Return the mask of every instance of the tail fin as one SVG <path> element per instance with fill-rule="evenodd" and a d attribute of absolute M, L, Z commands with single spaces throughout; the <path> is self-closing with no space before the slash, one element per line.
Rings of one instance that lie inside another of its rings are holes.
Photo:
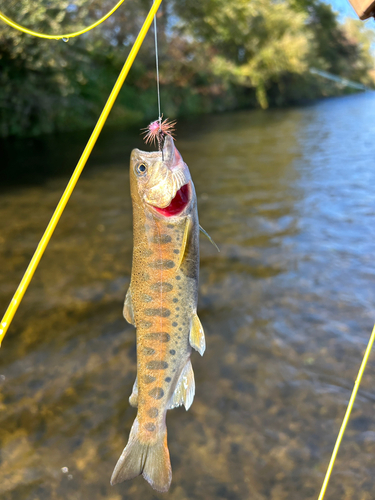
<path fill-rule="evenodd" d="M 154 489 L 160 492 L 167 492 L 170 486 L 172 477 L 172 473 L 168 448 L 167 443 L 167 432 L 166 427 L 164 433 L 160 434 L 158 441 L 154 444 L 148 444 L 142 443 L 139 439 L 139 428 L 137 417 L 133 424 L 130 434 L 128 443 L 122 453 L 116 465 L 111 478 L 111 484 L 113 485 L 129 479 L 134 478 L 141 474 L 149 483 Z"/>

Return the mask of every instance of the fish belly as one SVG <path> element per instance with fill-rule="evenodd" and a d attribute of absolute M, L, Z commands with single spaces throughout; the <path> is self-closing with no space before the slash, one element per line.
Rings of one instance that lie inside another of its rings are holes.
<path fill-rule="evenodd" d="M 142 259 L 138 260 L 132 278 L 132 295 L 135 323 L 137 330 L 138 418 L 141 438 L 148 442 L 157 441 L 159 432 L 164 432 L 166 411 L 171 406 L 174 393 L 182 373 L 190 360 L 191 348 L 189 340 L 192 318 L 196 310 L 197 290 L 197 280 L 179 266 L 182 241 L 185 227 L 184 222 L 165 224 L 156 221 L 146 224 L 143 241 L 145 248 Z"/>

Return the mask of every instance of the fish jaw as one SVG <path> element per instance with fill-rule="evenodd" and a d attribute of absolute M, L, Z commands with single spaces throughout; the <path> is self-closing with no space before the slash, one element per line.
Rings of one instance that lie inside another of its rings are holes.
<path fill-rule="evenodd" d="M 167 207 L 161 208 L 156 206 L 152 207 L 160 214 L 165 217 L 175 217 L 183 214 L 187 209 L 191 202 L 192 198 L 192 194 L 191 181 L 190 183 L 185 184 L 177 191 L 175 196 Z"/>
<path fill-rule="evenodd" d="M 176 148 L 172 138 L 168 136 L 165 140 L 165 144 L 162 152 L 154 152 L 148 153 L 137 149 L 133 150 L 131 157 L 131 169 L 130 169 L 132 189 L 132 197 L 136 190 L 138 194 L 137 195 L 144 204 L 146 209 L 151 209 L 151 211 L 165 217 L 177 216 L 186 213 L 186 209 L 192 200 L 193 196 L 193 191 L 190 173 L 187 165 L 183 160 L 181 155 Z M 141 176 L 137 171 L 138 167 L 146 168 L 146 172 Z"/>

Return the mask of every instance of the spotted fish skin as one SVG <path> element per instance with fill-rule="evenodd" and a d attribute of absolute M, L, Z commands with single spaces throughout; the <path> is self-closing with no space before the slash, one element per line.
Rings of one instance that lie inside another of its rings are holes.
<path fill-rule="evenodd" d="M 111 480 L 113 484 L 142 474 L 155 490 L 168 491 L 171 480 L 171 469 L 167 444 L 166 423 L 167 410 L 183 404 L 188 409 L 192 402 L 195 390 L 193 373 L 190 360 L 193 345 L 202 355 L 205 347 L 203 330 L 196 314 L 199 271 L 199 225 L 195 190 L 187 167 L 175 147 L 171 138 L 167 138 L 163 153 L 150 153 L 134 150 L 131 155 L 130 172 L 131 193 L 133 205 L 133 257 L 131 283 L 126 297 L 124 311 L 125 318 L 136 327 L 137 347 L 137 379 L 129 402 L 139 409 L 127 445 L 116 466 Z"/>

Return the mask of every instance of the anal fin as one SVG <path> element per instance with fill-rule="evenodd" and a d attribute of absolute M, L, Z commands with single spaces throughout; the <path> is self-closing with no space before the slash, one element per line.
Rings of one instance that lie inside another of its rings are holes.
<path fill-rule="evenodd" d="M 192 318 L 191 331 L 190 329 L 189 341 L 191 346 L 200 353 L 201 357 L 204 354 L 206 347 L 205 337 L 203 328 L 197 314 L 194 314 Z"/>
<path fill-rule="evenodd" d="M 169 404 L 169 409 L 177 407 L 183 404 L 188 411 L 193 401 L 195 393 L 195 385 L 194 374 L 190 359 L 189 358 L 180 376 L 171 400 Z"/>
<path fill-rule="evenodd" d="M 129 398 L 129 402 L 131 406 L 137 408 L 138 406 L 138 391 L 137 376 L 134 383 L 131 396 Z"/>

